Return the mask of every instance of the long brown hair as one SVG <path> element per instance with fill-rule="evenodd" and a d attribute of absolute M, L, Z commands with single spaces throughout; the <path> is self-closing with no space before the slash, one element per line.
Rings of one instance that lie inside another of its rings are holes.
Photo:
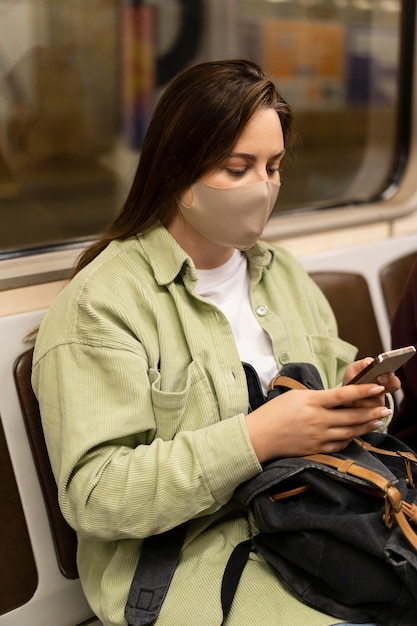
<path fill-rule="evenodd" d="M 113 240 L 122 240 L 147 230 L 159 222 L 168 223 L 175 210 L 175 198 L 205 172 L 215 168 L 226 159 L 254 112 L 260 108 L 274 108 L 280 118 L 285 143 L 288 143 L 293 130 L 293 119 L 291 109 L 258 65 L 246 59 L 238 59 L 199 63 L 185 70 L 175 77 L 165 90 L 156 107 L 149 125 L 132 185 L 122 209 L 100 238 L 82 254 L 75 269 L 75 274 L 90 262 Z"/>

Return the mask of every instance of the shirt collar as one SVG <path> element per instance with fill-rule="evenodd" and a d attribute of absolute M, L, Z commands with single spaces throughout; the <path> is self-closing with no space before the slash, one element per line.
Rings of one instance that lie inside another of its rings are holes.
<path fill-rule="evenodd" d="M 194 264 L 191 258 L 180 246 L 164 226 L 160 224 L 143 234 L 137 236 L 138 241 L 150 265 L 153 269 L 156 281 L 161 285 L 166 285 L 172 283 L 178 275 L 184 275 L 193 282 L 197 282 L 197 276 Z M 268 267 L 274 258 L 274 248 L 265 242 L 258 242 L 251 248 L 245 252 L 248 259 L 250 271 L 251 275 L 261 273 L 263 269 Z"/>

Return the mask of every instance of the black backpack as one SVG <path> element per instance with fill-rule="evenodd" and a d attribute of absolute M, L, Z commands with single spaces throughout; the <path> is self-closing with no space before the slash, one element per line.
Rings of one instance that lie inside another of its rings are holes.
<path fill-rule="evenodd" d="M 224 623 L 230 610 L 238 583 L 250 551 L 254 550 L 268 562 L 278 577 L 303 603 L 342 620 L 359 623 L 372 622 L 387 626 L 415 626 L 417 622 L 417 537 L 408 520 L 414 516 L 417 523 L 417 459 L 412 450 L 394 437 L 379 433 L 372 433 L 354 441 L 344 450 L 336 454 L 280 459 L 273 460 L 265 464 L 261 473 L 239 487 L 234 498 L 252 510 L 260 533 L 235 547 L 224 572 L 221 595 Z M 125 615 L 129 626 L 144 626 L 155 621 L 176 565 L 186 529 L 185 524 L 169 532 L 146 540 L 127 602 Z M 308 364 L 288 364 L 272 382 L 267 399 L 263 396 L 256 373 L 250 366 L 245 366 L 252 410 L 268 399 L 291 388 L 324 388 L 316 368 Z"/>

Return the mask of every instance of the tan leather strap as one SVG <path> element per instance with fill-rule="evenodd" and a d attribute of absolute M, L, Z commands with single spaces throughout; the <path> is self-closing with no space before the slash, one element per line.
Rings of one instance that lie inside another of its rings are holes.
<path fill-rule="evenodd" d="M 272 494 L 269 496 L 271 500 L 275 502 L 293 497 L 298 495 L 308 490 L 310 488 L 306 485 L 303 485 L 284 491 Z"/>
<path fill-rule="evenodd" d="M 404 514 L 402 498 L 399 490 L 386 479 L 378 473 L 358 465 L 351 461 L 323 454 L 322 453 L 303 457 L 326 465 L 334 468 L 343 473 L 351 475 L 362 479 L 374 485 L 380 491 L 376 494 L 384 498 L 386 503 L 386 512 L 384 518 L 384 523 L 388 528 L 392 524 L 391 515 L 393 514 L 400 528 L 413 548 L 417 550 L 417 535 L 410 526 Z"/>
<path fill-rule="evenodd" d="M 318 462 L 334 468 L 341 473 L 348 474 L 362 479 L 373 484 L 376 487 L 385 495 L 387 488 L 391 483 L 384 477 L 378 473 L 358 465 L 353 460 L 347 459 L 342 459 L 329 455 L 318 453 L 319 454 L 308 455 L 301 458 L 317 461 Z"/>
<path fill-rule="evenodd" d="M 405 516 L 405 509 L 403 509 L 405 503 L 401 501 L 401 506 L 400 510 L 392 509 L 392 511 L 399 526 L 405 536 L 413 548 L 417 550 L 417 536 L 411 527 L 407 520 Z"/>
<path fill-rule="evenodd" d="M 268 386 L 268 391 L 272 391 L 276 386 L 282 386 L 286 387 L 290 389 L 301 389 L 306 390 L 308 388 L 297 380 L 280 374 L 276 374 L 270 382 Z"/>
<path fill-rule="evenodd" d="M 411 488 L 415 488 L 415 481 L 412 472 L 411 468 L 411 464 L 417 465 L 417 456 L 410 452 L 396 451 L 388 450 L 376 447 L 369 443 L 360 439 L 361 438 L 355 438 L 354 441 L 364 449 L 371 452 L 376 453 L 380 455 L 385 455 L 389 456 L 396 457 L 403 460 L 406 472 L 406 479 L 407 483 Z"/>
<path fill-rule="evenodd" d="M 373 452 L 386 455 L 393 456 L 400 458 L 404 458 L 409 460 L 417 466 L 417 456 L 412 453 L 408 452 L 396 451 L 388 450 L 376 447 L 369 443 L 360 439 L 361 438 L 355 438 L 354 441 L 364 449 Z"/>

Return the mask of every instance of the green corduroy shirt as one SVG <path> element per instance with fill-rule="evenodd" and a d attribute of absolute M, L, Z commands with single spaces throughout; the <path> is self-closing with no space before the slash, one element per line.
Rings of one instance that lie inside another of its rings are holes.
<path fill-rule="evenodd" d="M 59 489 L 59 499 L 63 514 L 78 533 L 78 566 L 82 585 L 92 609 L 106 626 L 124 626 L 123 610 L 143 539 L 191 519 L 181 557 L 157 623 L 168 626 L 216 626 L 221 623 L 220 587 L 224 568 L 233 547 L 256 531 L 250 515 L 231 500 L 236 486 L 262 471 L 245 428 L 248 399 L 246 381 L 229 323 L 218 308 L 193 294 L 197 278 L 193 262 L 163 226 L 157 226 L 142 236 L 111 244 L 67 285 L 46 314 L 37 338 L 33 366 L 33 386 L 39 401 L 49 454 Z M 278 368 L 290 361 L 314 362 L 327 388 L 340 384 L 345 367 L 353 360 L 356 349 L 338 338 L 335 320 L 327 301 L 297 260 L 283 248 L 259 243 L 247 252 L 251 282 L 251 305 L 260 324 L 271 337 Z M 290 595 L 260 558 L 252 554 L 242 576 L 227 624 L 231 626 L 253 625 L 328 626 L 338 621 L 306 607 Z"/>

